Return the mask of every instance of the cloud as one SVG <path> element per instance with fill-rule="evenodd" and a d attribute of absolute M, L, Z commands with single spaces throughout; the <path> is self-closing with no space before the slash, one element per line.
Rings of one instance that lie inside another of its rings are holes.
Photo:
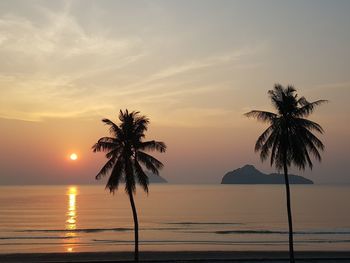
<path fill-rule="evenodd" d="M 111 38 L 102 34 L 93 33 L 88 34 L 67 11 L 58 14 L 51 12 L 45 13 L 49 18 L 46 25 L 37 25 L 27 19 L 12 15 L 6 15 L 0 18 L 0 39 L 1 55 L 9 54 L 11 60 L 15 59 L 19 60 L 30 59 L 32 64 L 38 63 L 50 66 L 48 67 L 41 67 L 40 70 L 49 70 L 51 65 L 56 65 L 60 66 L 72 59 L 82 59 L 85 55 L 100 61 L 109 57 L 108 56 L 124 56 L 134 47 L 140 44 L 140 39 L 135 37 L 125 38 Z M 90 65 L 80 65 L 84 69 Z"/>
<path fill-rule="evenodd" d="M 209 57 L 205 57 L 197 60 L 193 60 L 182 64 L 170 67 L 159 72 L 158 72 L 152 76 L 152 81 L 170 77 L 181 74 L 204 68 L 216 66 L 225 63 L 237 60 L 238 59 L 245 55 L 245 52 L 241 52 L 241 50 L 238 50 L 238 51 L 224 55 L 220 55 Z"/>
<path fill-rule="evenodd" d="M 141 40 L 135 37 L 125 38 L 112 38 L 107 35 L 86 32 L 71 14 L 67 5 L 62 12 L 54 12 L 47 9 L 43 10 L 43 14 L 47 19 L 46 23 L 38 24 L 20 16 L 9 14 L 0 17 L 0 59 L 4 62 L 0 66 L 0 117 L 38 120 L 48 116 L 69 116 L 96 111 L 95 102 L 92 96 L 99 97 L 99 89 L 94 89 L 95 85 L 84 84 L 87 80 L 124 67 L 139 60 L 144 54 L 137 50 Z M 109 105 L 104 106 L 108 109 Z"/>
<path fill-rule="evenodd" d="M 162 124 L 167 126 L 174 127 L 199 127 L 220 126 L 224 125 L 228 126 L 232 126 L 234 122 L 233 123 L 234 116 L 237 116 L 233 110 L 229 110 L 217 107 L 188 107 L 176 108 L 171 111 L 166 113 L 158 112 L 154 112 L 153 115 L 154 117 L 163 119 Z"/>
<path fill-rule="evenodd" d="M 124 95 L 138 93 L 144 91 L 149 91 L 155 89 L 155 84 L 170 78 L 175 77 L 180 75 L 211 68 L 225 65 L 230 64 L 232 67 L 232 64 L 239 65 L 242 60 L 249 56 L 252 56 L 263 49 L 263 45 L 258 45 L 258 46 L 239 48 L 235 50 L 221 54 L 212 56 L 204 57 L 194 60 L 190 60 L 181 64 L 176 65 L 161 69 L 142 80 L 138 82 L 133 83 L 124 87 L 123 91 L 118 91 Z M 250 66 L 245 65 L 246 69 Z M 258 64 L 254 63 L 254 67 Z"/>
<path fill-rule="evenodd" d="M 191 56 L 191 52 L 180 52 L 185 48 L 189 48 L 186 39 L 179 38 L 166 49 L 162 49 L 162 40 L 168 37 L 167 31 L 155 36 L 147 36 L 139 34 L 142 30 L 128 34 L 111 33 L 99 23 L 92 28 L 82 24 L 77 15 L 72 9 L 71 2 L 67 1 L 62 9 L 58 10 L 42 6 L 35 7 L 41 22 L 29 17 L 8 13 L 0 17 L 0 59 L 5 62 L 0 65 L 0 117 L 39 121 L 50 117 L 61 118 L 101 115 L 106 115 L 120 108 L 133 107 L 151 112 L 164 111 L 176 111 L 177 107 L 190 108 L 224 108 L 216 100 L 213 107 L 208 107 L 208 97 L 219 90 L 223 91 L 230 84 L 227 77 L 221 78 L 221 69 L 238 68 L 262 50 L 261 45 L 248 45 L 244 47 L 234 47 L 230 50 L 215 50 L 199 56 Z M 179 53 L 175 56 L 168 54 L 169 49 Z M 159 117 L 162 121 L 166 121 L 163 117 Z M 177 110 L 178 114 L 185 113 Z M 193 98 L 192 102 L 187 98 Z"/>

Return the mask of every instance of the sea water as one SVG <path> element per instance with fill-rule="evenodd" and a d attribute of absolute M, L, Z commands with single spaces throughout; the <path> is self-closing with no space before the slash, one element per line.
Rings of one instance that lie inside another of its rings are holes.
<path fill-rule="evenodd" d="M 284 185 L 173 185 L 169 184 L 157 185 L 150 185 L 150 191 L 148 195 L 138 188 L 135 198 L 140 227 L 139 234 L 141 250 L 162 251 L 187 250 L 227 250 L 231 251 L 258 250 L 288 250 L 288 228 Z M 122 186 L 113 196 L 101 185 L 95 186 L 0 186 L 0 253 L 57 252 L 109 251 L 133 251 L 133 220 L 129 200 Z M 308 185 L 291 185 L 293 218 L 296 250 L 350 250 L 350 186 Z"/>

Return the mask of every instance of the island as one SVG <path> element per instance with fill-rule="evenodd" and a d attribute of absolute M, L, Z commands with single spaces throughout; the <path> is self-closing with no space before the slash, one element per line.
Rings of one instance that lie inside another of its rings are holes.
<path fill-rule="evenodd" d="M 284 174 L 273 173 L 269 174 L 265 174 L 258 170 L 252 165 L 246 165 L 242 167 L 227 173 L 223 176 L 221 184 L 285 184 Z M 290 184 L 312 184 L 314 182 L 301 176 L 291 174 L 288 176 Z"/>

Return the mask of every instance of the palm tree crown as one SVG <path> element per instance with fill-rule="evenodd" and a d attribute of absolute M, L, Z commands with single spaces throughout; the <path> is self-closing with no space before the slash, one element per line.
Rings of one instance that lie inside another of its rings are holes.
<path fill-rule="evenodd" d="M 304 169 L 307 165 L 312 169 L 313 165 L 310 156 L 311 153 L 317 160 L 321 161 L 320 150 L 324 151 L 324 144 L 311 132 L 315 131 L 322 134 L 323 130 L 320 125 L 305 118 L 314 111 L 315 107 L 327 101 L 325 100 L 318 100 L 313 102 L 309 102 L 303 97 L 298 98 L 295 88 L 291 86 L 284 87 L 278 84 L 272 90 L 268 91 L 270 97 L 273 105 L 277 112 L 276 113 L 254 110 L 245 114 L 248 117 L 254 117 L 261 121 L 271 124 L 259 137 L 254 148 L 256 152 L 260 151 L 260 157 L 264 162 L 270 154 L 270 165 L 274 164 L 278 170 L 282 169 L 285 161 L 288 167 L 293 164 L 300 169 Z"/>
<path fill-rule="evenodd" d="M 112 192 L 117 189 L 121 181 L 125 181 L 125 189 L 128 194 L 133 194 L 136 189 L 136 180 L 147 193 L 149 181 L 147 176 L 142 167 L 144 166 L 153 173 L 158 175 L 163 165 L 160 161 L 148 154 L 144 151 L 153 151 L 166 152 L 166 146 L 163 142 L 153 141 L 143 141 L 150 120 L 146 117 L 141 115 L 137 112 L 133 111 L 129 113 L 126 109 L 124 113 L 121 109 L 119 115 L 120 126 L 108 119 L 101 120 L 111 128 L 109 130 L 112 137 L 101 137 L 96 144 L 92 147 L 94 152 L 98 152 L 102 151 L 106 152 L 107 162 L 96 176 L 97 180 L 111 171 L 106 187 Z"/>

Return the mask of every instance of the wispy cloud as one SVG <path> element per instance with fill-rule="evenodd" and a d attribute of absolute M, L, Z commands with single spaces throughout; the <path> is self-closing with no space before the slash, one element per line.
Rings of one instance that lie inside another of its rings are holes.
<path fill-rule="evenodd" d="M 72 10 L 71 1 L 66 1 L 62 9 L 57 10 L 39 5 L 36 10 L 43 22 L 39 23 L 32 19 L 13 13 L 0 16 L 0 59 L 6 63 L 0 64 L 0 117 L 30 120 L 40 120 L 51 117 L 64 118 L 82 116 L 103 115 L 122 107 L 133 107 L 154 112 L 166 110 L 183 114 L 178 108 L 187 109 L 191 112 L 202 113 L 213 110 L 219 110 L 220 106 L 216 102 L 209 106 L 204 103 L 195 103 L 201 111 L 195 111 L 188 99 L 198 100 L 209 97 L 219 89 L 224 90 L 227 86 L 228 79 L 221 79 L 219 69 L 238 67 L 247 59 L 251 60 L 253 56 L 262 50 L 261 45 L 248 45 L 244 47 L 234 47 L 230 50 L 222 50 L 212 51 L 200 56 L 191 56 L 186 53 L 170 57 L 162 48 L 161 36 L 156 36 L 157 41 L 134 33 L 118 35 L 104 28 L 92 29 L 82 25 Z M 164 59 L 168 56 L 169 60 Z"/>
<path fill-rule="evenodd" d="M 125 38 L 111 38 L 102 34 L 89 34 L 81 27 L 70 13 L 69 3 L 62 12 L 54 12 L 48 9 L 43 9 L 43 14 L 47 19 L 47 23 L 39 25 L 25 18 L 19 16 L 8 14 L 0 18 L 0 59 L 5 62 L 0 65 L 1 70 L 0 77 L 0 116 L 9 118 L 40 119 L 49 116 L 69 116 L 96 111 L 90 92 L 95 92 L 98 99 L 98 90 L 89 89 L 81 82 L 111 71 L 122 68 L 142 58 L 143 54 L 136 50 L 141 40 L 135 37 Z M 83 108 L 79 111 L 75 111 L 76 104 Z"/>
<path fill-rule="evenodd" d="M 137 93 L 141 91 L 149 91 L 155 89 L 154 83 L 160 82 L 173 77 L 179 76 L 179 75 L 216 67 L 222 66 L 226 64 L 238 64 L 244 59 L 249 56 L 252 56 L 258 52 L 262 51 L 262 45 L 257 46 L 240 48 L 236 50 L 222 54 L 206 57 L 194 60 L 190 60 L 181 64 L 175 65 L 158 71 L 152 74 L 148 77 L 138 82 L 133 83 L 124 87 L 123 91 L 119 91 L 119 94 L 125 95 L 130 94 Z"/>

